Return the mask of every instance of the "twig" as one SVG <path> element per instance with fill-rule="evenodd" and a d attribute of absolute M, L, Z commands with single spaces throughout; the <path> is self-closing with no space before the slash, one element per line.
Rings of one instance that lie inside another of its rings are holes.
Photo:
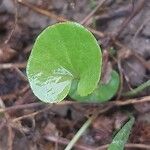
<path fill-rule="evenodd" d="M 142 58 L 144 57 L 142 57 L 134 51 L 135 50 L 130 49 L 126 46 L 120 42 L 116 40 L 114 40 L 115 45 L 122 49 L 125 49 L 127 52 L 127 49 L 130 53 L 131 51 L 131 54 L 137 58 L 146 69 L 150 70 L 150 65 Z"/>
<path fill-rule="evenodd" d="M 80 23 L 81 24 L 85 24 L 96 12 L 104 3 L 106 0 L 101 0 L 97 3 L 100 3 L 94 8 L 96 9 L 92 9 L 94 10 L 90 12 Z"/>
<path fill-rule="evenodd" d="M 1 108 L 0 111 L 0 113 L 3 112 L 11 111 L 23 109 L 27 109 L 37 107 L 44 105 L 43 103 L 40 103 L 36 102 L 38 103 L 34 103 L 19 105 L 13 106 L 5 108 Z"/>
<path fill-rule="evenodd" d="M 43 109 L 29 114 L 21 116 L 21 117 L 16 118 L 12 120 L 12 122 L 16 122 L 29 117 L 35 117 L 37 115 L 50 109 L 52 106 L 49 106 Z"/>
<path fill-rule="evenodd" d="M 129 143 L 124 146 L 127 148 L 134 148 L 145 149 L 150 150 L 150 145 L 143 144 Z"/>
<path fill-rule="evenodd" d="M 0 96 L 4 101 L 8 99 L 12 99 L 17 97 L 16 94 L 17 93 L 13 94 L 15 93 L 11 94 L 1 95 Z"/>
<path fill-rule="evenodd" d="M 14 133 L 11 126 L 9 124 L 8 127 L 8 150 L 13 150 L 13 145 Z"/>
<path fill-rule="evenodd" d="M 17 68 L 25 68 L 26 66 L 26 62 L 22 63 L 10 63 L 0 64 L 0 69 L 4 69 Z"/>
<path fill-rule="evenodd" d="M 14 99 L 23 94 L 28 90 L 30 86 L 29 85 L 28 83 L 25 87 L 22 88 L 24 89 L 19 89 L 15 91 L 11 94 L 0 95 L 0 96 L 3 100 L 4 101 L 8 99 Z"/>
<path fill-rule="evenodd" d="M 141 11 L 144 5 L 145 1 L 146 0 L 139 0 L 136 5 L 135 8 L 134 10 L 133 8 L 133 11 L 129 17 L 123 21 L 123 22 L 120 27 L 121 28 L 117 28 L 119 29 L 115 32 L 114 38 L 116 39 L 125 28 L 130 21 Z"/>
<path fill-rule="evenodd" d="M 2 109 L 6 109 L 5 105 L 2 99 L 1 98 L 0 96 L 0 108 Z M 6 112 L 4 112 L 4 115 L 7 121 L 9 120 L 9 114 Z"/>
<path fill-rule="evenodd" d="M 55 14 L 47 11 L 43 9 L 41 9 L 31 4 L 30 4 L 23 0 L 17 0 L 18 2 L 19 3 L 37 12 L 44 15 L 57 20 L 61 22 L 64 21 L 69 21 L 63 17 L 58 16 Z"/>
<path fill-rule="evenodd" d="M 117 96 L 117 99 L 120 99 L 123 88 L 123 84 L 124 84 L 123 80 L 123 76 L 121 63 L 121 59 L 119 57 L 117 63 L 120 76 L 120 85 Z"/>
<path fill-rule="evenodd" d="M 129 99 L 125 101 L 121 100 L 114 101 L 108 102 L 106 103 L 108 104 L 103 104 L 104 105 L 111 106 L 109 107 L 116 106 L 122 106 L 135 104 L 139 103 L 150 102 L 150 96 L 144 96 L 146 97 L 137 98 Z M 37 102 L 38 103 L 33 103 L 20 105 L 8 107 L 6 108 L 2 108 L 0 109 L 0 113 L 3 112 L 22 109 L 26 109 L 42 106 L 47 104 L 43 103 Z M 55 106 L 72 105 L 91 105 L 91 103 L 82 103 L 77 102 L 73 101 L 65 101 L 61 102 L 57 104 L 48 104 L 50 105 Z M 103 105 L 100 103 L 92 103 L 92 104 L 97 106 L 101 106 Z"/>
<path fill-rule="evenodd" d="M 22 80 L 27 81 L 28 81 L 27 77 L 21 72 L 23 71 L 21 71 L 16 67 L 14 67 L 15 70 L 21 78 Z"/>
<path fill-rule="evenodd" d="M 143 28 L 150 20 L 150 18 L 149 18 L 145 20 L 138 29 L 134 35 L 131 41 L 132 43 L 134 41 L 137 36 Z"/>
<path fill-rule="evenodd" d="M 19 95 L 24 94 L 26 91 L 27 93 L 27 89 L 28 91 L 30 87 L 28 83 L 24 88 L 20 90 Z"/>
<path fill-rule="evenodd" d="M 5 125 L 6 122 L 2 121 L 0 125 L 0 132 L 2 130 Z"/>
<path fill-rule="evenodd" d="M 70 105 L 75 104 L 80 105 L 80 103 L 73 101 L 67 101 L 63 100 L 65 101 L 57 103 L 56 104 L 52 103 L 53 104 L 48 104 L 40 102 L 31 103 L 27 104 L 24 104 L 12 106 L 6 108 L 2 108 L 0 109 L 0 113 L 3 112 L 11 111 L 23 109 L 27 109 L 37 107 L 47 105 L 55 107 L 53 106 L 59 106 L 57 105 L 61 106 L 66 105 Z"/>
<path fill-rule="evenodd" d="M 133 55 L 139 60 L 144 67 L 150 71 L 150 66 L 148 62 L 144 59 L 142 58 L 144 57 L 142 57 L 136 53 L 132 51 Z"/>
<path fill-rule="evenodd" d="M 68 144 L 70 141 L 68 139 L 60 137 L 53 136 L 51 135 L 47 135 L 49 136 L 44 136 L 44 137 L 46 140 L 59 143 L 59 144 L 68 145 Z M 82 150 L 91 150 L 93 149 L 88 146 L 85 146 L 81 144 L 76 143 L 74 146 L 79 149 Z"/>
<path fill-rule="evenodd" d="M 125 101 L 114 101 L 114 105 L 118 106 L 122 106 L 134 104 L 142 103 L 146 102 L 150 102 L 150 96 L 144 96 L 146 97 L 132 99 L 129 99 Z"/>
<path fill-rule="evenodd" d="M 95 20 L 101 21 L 105 21 L 112 20 L 116 18 L 123 17 L 125 17 L 131 13 L 131 6 L 133 5 L 129 4 L 128 6 L 119 7 L 119 9 L 116 9 L 112 11 L 113 10 L 110 10 L 107 12 L 101 15 L 99 15 L 95 16 Z"/>
<path fill-rule="evenodd" d="M 7 44 L 10 40 L 16 28 L 18 19 L 18 11 L 17 4 L 17 0 L 14 0 L 15 6 L 15 20 L 13 28 L 7 38 L 4 43 Z"/>
<path fill-rule="evenodd" d="M 101 38 L 103 38 L 105 35 L 105 33 L 98 31 L 90 27 L 85 27 L 92 32 L 94 34 L 100 37 Z"/>
<path fill-rule="evenodd" d="M 133 96 L 144 90 L 146 88 L 150 87 L 150 80 L 149 80 L 145 82 L 136 88 L 130 91 L 123 94 L 121 95 L 126 96 Z"/>
<path fill-rule="evenodd" d="M 13 148 L 12 149 L 13 145 L 13 141 L 14 135 L 13 137 L 14 134 L 13 133 L 12 126 L 11 128 L 9 121 L 10 123 L 10 118 L 8 113 L 6 112 L 4 112 L 4 115 L 7 121 L 8 137 L 8 138 L 7 142 L 8 150 L 12 150 Z M 4 109 L 5 109 L 5 105 L 0 97 L 0 106 Z M 2 125 L 2 127 L 3 127 L 3 126 Z"/>

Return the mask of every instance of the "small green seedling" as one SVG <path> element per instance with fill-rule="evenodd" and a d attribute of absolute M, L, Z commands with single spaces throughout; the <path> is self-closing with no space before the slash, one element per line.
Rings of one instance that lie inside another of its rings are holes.
<path fill-rule="evenodd" d="M 92 33 L 78 23 L 70 22 L 64 22 L 62 23 L 58 23 L 54 25 L 48 27 L 40 34 L 36 40 L 31 53 L 27 66 L 27 74 L 29 81 L 31 87 L 34 93 L 38 98 L 44 102 L 49 103 L 56 103 L 63 100 L 68 94 L 74 99 L 79 101 L 102 102 L 110 99 L 114 96 L 117 91 L 119 83 L 119 77 L 116 71 L 112 71 L 110 81 L 106 84 L 99 84 L 101 74 L 102 62 L 102 57 L 101 50 L 95 38 Z"/>
<path fill-rule="evenodd" d="M 104 84 L 100 81 L 102 64 L 102 57 L 101 50 L 95 38 L 92 33 L 78 23 L 70 22 L 64 22 L 62 23 L 58 23 L 54 25 L 48 27 L 40 34 L 36 40 L 29 58 L 27 66 L 27 75 L 31 88 L 36 96 L 42 101 L 48 103 L 56 103 L 62 101 L 68 94 L 71 98 L 81 102 L 103 102 L 108 100 L 112 98 L 116 93 L 118 89 L 119 85 L 119 76 L 117 72 L 113 70 L 110 74 L 110 77 L 107 83 Z M 89 119 L 79 131 L 75 137 L 68 145 L 66 149 L 69 150 L 73 147 L 74 143 L 78 140 L 82 133 L 90 124 L 91 120 Z M 119 132 L 114 139 L 116 141 L 122 139 L 127 136 Z M 123 127 L 122 132 L 129 130 L 130 127 Z M 115 146 L 111 143 L 110 148 Z M 121 146 L 125 143 L 121 141 L 120 143 L 124 143 Z"/>
<path fill-rule="evenodd" d="M 129 121 L 125 124 L 115 136 L 112 142 L 109 146 L 108 150 L 123 150 L 126 143 L 130 134 L 132 126 L 133 126 L 135 118 L 134 120 L 134 117 L 131 117 Z"/>

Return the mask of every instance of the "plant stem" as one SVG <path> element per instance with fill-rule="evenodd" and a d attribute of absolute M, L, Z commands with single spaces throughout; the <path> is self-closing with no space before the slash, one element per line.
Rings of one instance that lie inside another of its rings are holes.
<path fill-rule="evenodd" d="M 65 149 L 66 150 L 71 150 L 72 148 L 79 139 L 90 125 L 94 119 L 95 119 L 97 115 L 94 115 L 88 119 L 78 131 L 73 138 L 69 143 Z"/>
<path fill-rule="evenodd" d="M 123 94 L 123 96 L 133 96 L 140 92 L 146 88 L 150 86 L 150 80 L 149 80 L 145 82 L 138 87 L 130 91 Z"/>

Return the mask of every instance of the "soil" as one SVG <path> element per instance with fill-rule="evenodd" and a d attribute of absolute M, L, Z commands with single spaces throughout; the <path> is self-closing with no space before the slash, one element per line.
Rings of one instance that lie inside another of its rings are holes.
<path fill-rule="evenodd" d="M 148 87 L 132 96 L 122 96 L 125 92 L 137 87 L 150 79 L 150 1 L 142 0 L 133 1 L 129 0 L 105 0 L 104 4 L 97 9 L 96 12 L 85 21 L 85 19 L 99 4 L 103 0 L 48 0 L 0 0 L 0 144 L 0 150 L 63 150 L 76 133 L 87 119 L 89 115 L 106 108 L 112 102 L 117 102 L 117 100 L 125 102 L 135 100 L 135 103 L 130 103 L 124 106 L 119 105 L 111 107 L 99 115 L 81 137 L 73 149 L 79 150 L 108 149 L 101 146 L 111 143 L 115 132 L 128 120 L 128 113 L 135 115 L 135 121 L 128 143 L 132 144 L 125 149 L 132 150 L 143 149 L 150 149 L 150 96 L 150 88 Z M 114 69 L 119 72 L 122 78 L 120 88 L 116 96 L 112 98 L 110 103 L 100 104 L 82 104 L 74 105 L 74 103 L 67 103 L 67 101 L 74 102 L 68 96 L 66 99 L 66 104 L 60 105 L 55 105 L 51 107 L 42 103 L 35 97 L 30 88 L 26 75 L 26 64 L 36 37 L 44 28 L 61 20 L 65 19 L 75 21 L 80 23 L 95 30 L 93 33 L 103 49 L 108 55 L 108 60 Z M 50 15 L 46 15 L 42 10 L 46 11 Z M 147 102 L 143 101 L 147 98 Z M 141 100 L 143 102 L 137 103 Z M 6 111 L 1 111 L 5 109 Z"/>

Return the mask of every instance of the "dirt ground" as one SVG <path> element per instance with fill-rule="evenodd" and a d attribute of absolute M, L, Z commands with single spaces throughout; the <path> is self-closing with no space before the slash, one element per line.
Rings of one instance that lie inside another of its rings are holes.
<path fill-rule="evenodd" d="M 150 79 L 150 1 L 146 0 L 83 0 L 0 0 L 0 150 L 63 150 L 65 147 L 87 119 L 89 115 L 99 111 L 99 115 L 82 136 L 74 147 L 75 150 L 100 150 L 107 149 L 107 144 L 111 143 L 114 134 L 128 119 L 129 113 L 134 115 L 136 119 L 130 137 L 126 146 L 126 150 L 150 149 L 150 88 L 148 87 L 143 90 L 138 92 L 132 96 L 123 96 L 124 93 L 139 86 Z M 114 68 L 120 74 L 121 84 L 117 94 L 112 100 L 103 104 L 75 104 L 68 96 L 64 103 L 52 106 L 41 103 L 33 94 L 30 88 L 26 75 L 26 64 L 35 39 L 40 32 L 47 26 L 65 20 L 75 21 L 82 24 L 90 30 L 96 37 L 103 50 L 104 57 L 103 66 L 107 66 L 109 60 Z"/>

